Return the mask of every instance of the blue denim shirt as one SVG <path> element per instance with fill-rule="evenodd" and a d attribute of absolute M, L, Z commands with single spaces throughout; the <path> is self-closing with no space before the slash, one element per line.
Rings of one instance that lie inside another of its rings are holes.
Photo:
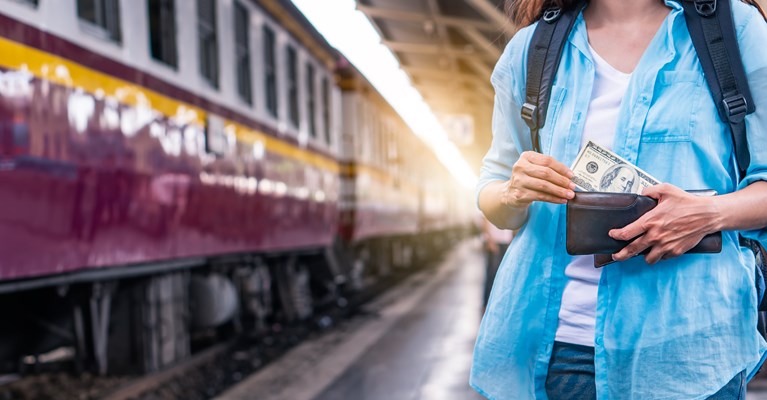
<path fill-rule="evenodd" d="M 722 253 L 709 255 L 685 255 L 650 266 L 640 257 L 605 267 L 599 282 L 594 346 L 597 390 L 599 399 L 703 399 L 716 392 L 743 369 L 754 372 L 767 348 L 756 330 L 757 319 L 753 253 L 738 245 L 738 232 L 724 232 Z M 743 59 L 758 111 L 746 118 L 752 160 L 745 179 L 739 184 L 729 131 L 719 118 L 690 37 L 681 7 L 671 0 L 665 3 L 672 9 L 635 70 L 620 111 L 614 151 L 659 179 L 685 189 L 714 189 L 720 193 L 730 193 L 757 180 L 767 180 L 767 24 L 755 8 L 733 0 L 734 17 Z M 471 376 L 472 387 L 492 399 L 546 399 L 544 384 L 558 321 L 558 312 L 566 279 L 564 271 L 571 259 L 565 250 L 565 206 L 539 202 L 531 204 L 528 219 L 509 248 L 499 270 L 477 340 Z M 529 131 L 519 115 L 525 89 L 527 50 L 534 26 L 520 30 L 506 48 L 491 77 L 496 91 L 492 145 L 484 160 L 477 192 L 494 180 L 508 180 L 520 153 L 531 148 Z M 580 15 L 565 48 L 561 65 L 553 86 L 551 102 L 541 140 L 543 152 L 570 166 L 577 155 L 594 79 L 594 64 L 589 53 L 585 23 Z M 739 232 L 766 242 L 767 230 Z"/>

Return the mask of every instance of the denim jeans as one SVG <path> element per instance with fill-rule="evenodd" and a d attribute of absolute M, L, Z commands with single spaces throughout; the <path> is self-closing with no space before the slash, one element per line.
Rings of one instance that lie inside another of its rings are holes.
<path fill-rule="evenodd" d="M 596 399 L 595 373 L 594 366 L 594 349 L 590 347 L 560 342 L 555 342 L 550 361 L 546 383 L 546 390 L 549 400 L 587 400 Z M 746 372 L 742 371 L 716 393 L 708 398 L 708 400 L 744 400 L 746 396 Z"/>

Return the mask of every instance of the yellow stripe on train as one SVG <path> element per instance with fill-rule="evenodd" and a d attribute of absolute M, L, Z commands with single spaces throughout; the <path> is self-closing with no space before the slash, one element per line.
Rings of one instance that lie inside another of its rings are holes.
<path fill-rule="evenodd" d="M 4 38 L 0 38 L 0 65 L 9 69 L 26 71 L 40 79 L 49 81 L 70 88 L 79 88 L 94 95 L 101 95 L 115 98 L 122 103 L 133 106 L 142 106 L 149 107 L 168 117 L 178 118 L 185 123 L 196 122 L 204 126 L 206 115 L 205 111 L 194 106 L 176 101 L 166 96 L 148 89 L 86 67 L 66 59 Z"/>
<path fill-rule="evenodd" d="M 80 89 L 95 96 L 111 97 L 126 105 L 150 108 L 169 118 L 173 118 L 182 123 L 195 123 L 201 126 L 206 126 L 207 113 L 204 109 L 182 102 L 160 93 L 87 67 L 67 59 L 0 37 L 0 66 L 8 69 L 26 71 L 38 78 L 69 88 Z M 343 170 L 338 162 L 321 154 L 273 137 L 265 133 L 231 121 L 226 121 L 227 126 L 233 127 L 238 140 L 249 144 L 261 143 L 264 147 L 265 151 L 302 162 L 333 173 L 339 173 Z M 357 169 L 379 182 L 391 183 L 394 179 L 389 174 L 373 168 L 357 165 Z M 418 191 L 415 185 L 406 184 L 408 191 Z M 352 169 L 346 173 L 355 173 Z"/>

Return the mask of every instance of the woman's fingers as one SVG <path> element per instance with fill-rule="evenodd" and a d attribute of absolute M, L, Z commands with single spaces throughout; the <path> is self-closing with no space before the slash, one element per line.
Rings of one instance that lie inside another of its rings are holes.
<path fill-rule="evenodd" d="M 571 190 L 574 190 L 576 187 L 575 183 L 571 181 L 571 179 L 548 167 L 533 166 L 528 172 L 529 176 L 550 182 L 560 187 Z"/>
<path fill-rule="evenodd" d="M 575 174 L 566 166 L 552 157 L 537 153 L 531 153 L 528 158 L 528 161 L 532 164 L 539 166 L 548 168 L 556 172 L 560 175 L 564 177 L 569 181 Z"/>
<path fill-rule="evenodd" d="M 534 191 L 530 190 L 528 194 L 532 201 L 539 201 L 552 203 L 557 204 L 566 204 L 568 200 L 565 198 L 560 197 L 543 192 Z"/>
<path fill-rule="evenodd" d="M 673 258 L 670 254 L 662 248 L 657 246 L 652 248 L 650 252 L 645 256 L 645 260 L 648 264 L 652 265 L 662 260 L 662 259 L 666 259 Z"/>
<path fill-rule="evenodd" d="M 611 238 L 618 240 L 630 240 L 639 236 L 645 233 L 649 229 L 647 222 L 653 215 L 651 211 L 623 228 L 610 230 L 608 233 Z"/>
<path fill-rule="evenodd" d="M 514 167 L 512 173 L 512 178 L 509 183 L 509 204 L 528 204 L 534 201 L 540 201 L 558 204 L 563 204 L 574 197 L 575 184 L 571 180 L 572 172 L 563 164 L 548 156 L 533 152 L 524 152 Z"/>
<path fill-rule="evenodd" d="M 526 152 L 520 160 L 521 162 L 516 166 L 518 173 L 550 182 L 563 188 L 574 190 L 575 186 L 571 179 L 573 175 L 572 171 L 563 164 L 548 156 L 532 152 Z"/>
<path fill-rule="evenodd" d="M 618 261 L 624 261 L 629 259 L 641 253 L 653 245 L 643 236 L 638 238 L 632 242 L 620 251 L 612 255 L 613 260 Z"/>
<path fill-rule="evenodd" d="M 574 194 L 573 190 L 555 184 L 550 181 L 528 176 L 520 182 L 522 187 L 531 191 L 540 193 L 555 197 L 559 200 L 568 200 L 573 198 L 575 194 Z"/>

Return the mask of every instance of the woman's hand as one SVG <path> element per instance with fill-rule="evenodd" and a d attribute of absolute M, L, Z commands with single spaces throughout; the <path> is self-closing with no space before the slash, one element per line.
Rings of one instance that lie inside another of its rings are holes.
<path fill-rule="evenodd" d="M 692 195 L 670 184 L 662 184 L 646 188 L 642 194 L 658 200 L 658 205 L 634 222 L 621 229 L 610 230 L 609 235 L 616 240 L 627 240 L 636 239 L 619 252 L 613 255 L 613 259 L 617 261 L 624 261 L 651 248 L 645 259 L 648 264 L 653 264 L 661 260 L 680 256 L 698 244 L 705 235 L 721 230 L 722 216 L 713 197 Z"/>
<path fill-rule="evenodd" d="M 504 205 L 515 208 L 525 208 L 534 201 L 541 201 L 559 204 L 563 204 L 574 197 L 574 191 L 576 186 L 570 179 L 575 175 L 568 167 L 549 156 L 529 151 L 521 154 L 519 159 L 513 166 L 511 179 L 506 182 L 502 193 L 501 200 Z"/>

